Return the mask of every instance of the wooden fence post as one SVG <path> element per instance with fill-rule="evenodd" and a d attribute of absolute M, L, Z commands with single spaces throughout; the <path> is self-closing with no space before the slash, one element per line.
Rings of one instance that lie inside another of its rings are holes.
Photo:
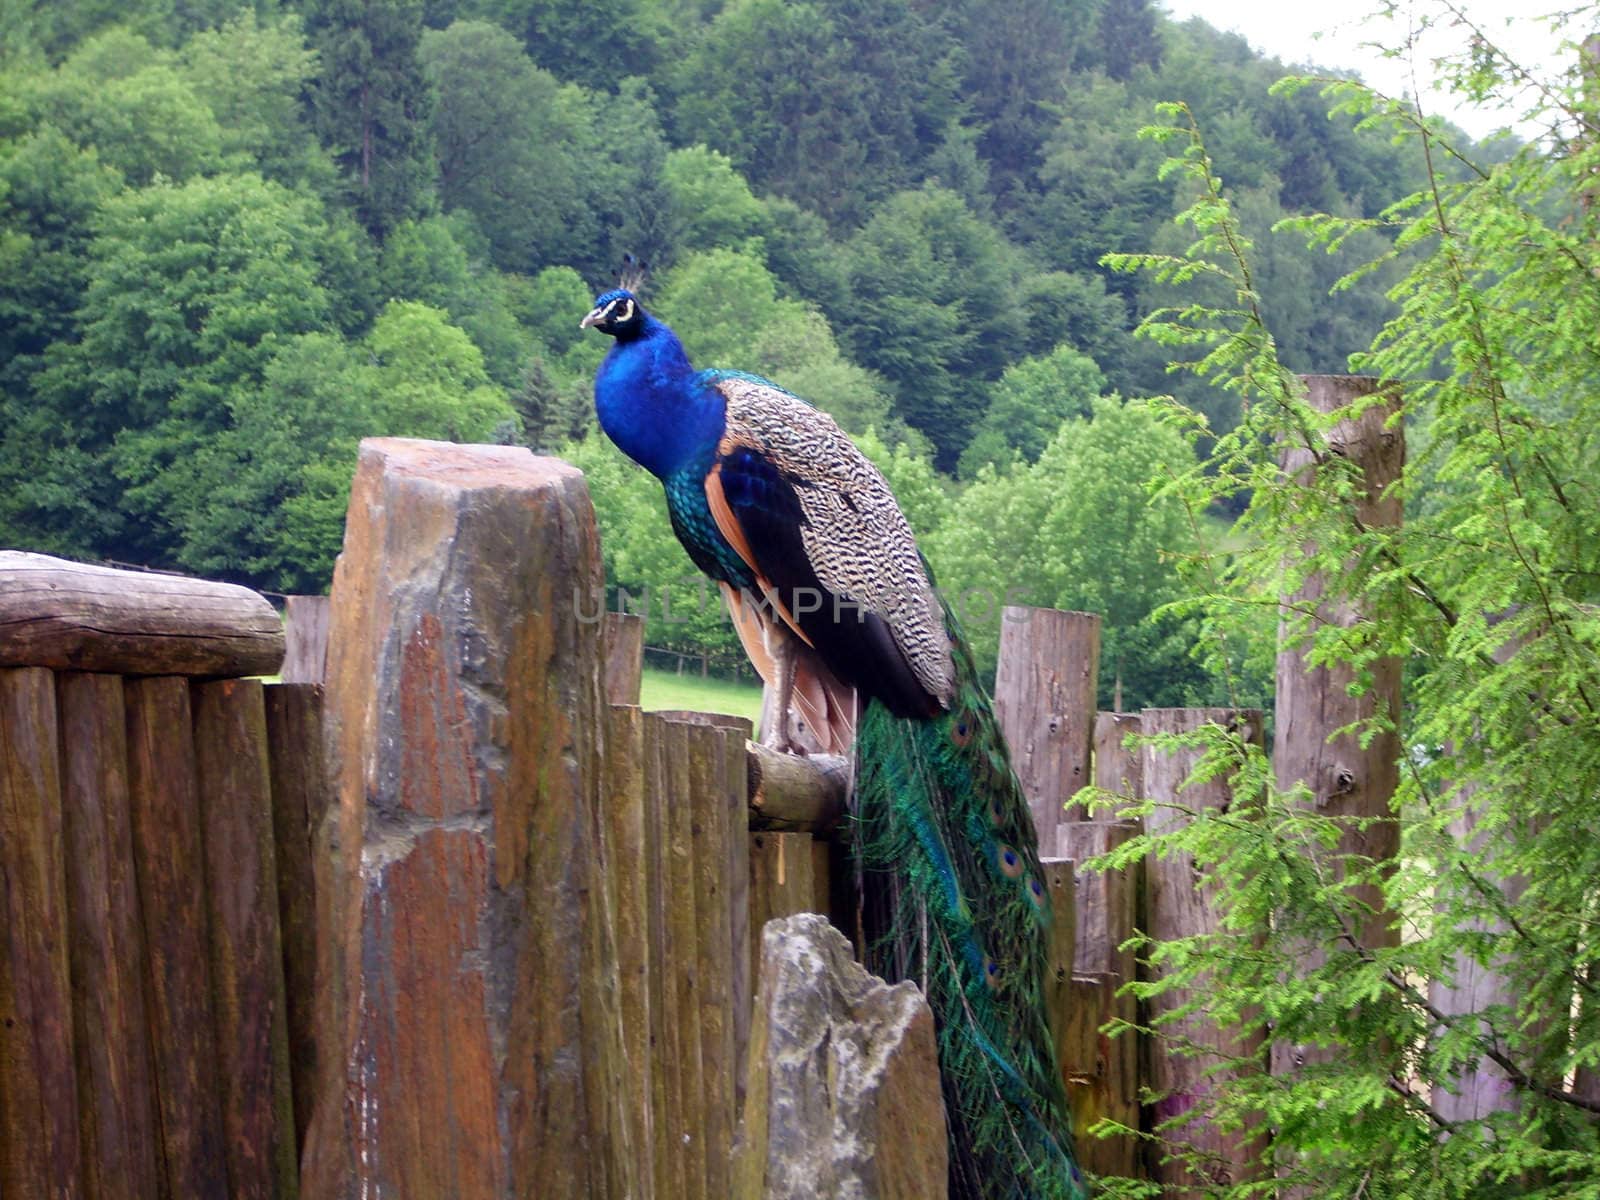
<path fill-rule="evenodd" d="M 1120 822 L 1103 816 L 1065 821 L 1057 828 L 1066 863 L 1078 865 L 1074 886 L 1075 938 L 1064 1008 L 1071 1014 L 1066 1035 L 1058 1040 L 1058 1053 L 1067 1081 L 1081 1165 L 1095 1176 L 1133 1176 L 1138 1168 L 1138 1142 L 1130 1135 L 1096 1138 L 1086 1132 L 1099 1120 L 1107 1117 L 1133 1130 L 1139 1127 L 1139 1042 L 1131 1030 L 1113 1038 L 1100 1029 L 1113 1020 L 1133 1022 L 1137 1015 L 1135 998 L 1117 992 L 1134 978 L 1135 954 L 1119 948 L 1134 933 L 1141 876 L 1137 869 L 1114 872 L 1090 872 L 1081 866 L 1086 860 L 1110 852 L 1137 832 L 1137 823 Z M 1093 783 L 1098 787 L 1137 797 L 1142 779 L 1139 751 L 1122 746 L 1124 737 L 1139 730 L 1137 714 L 1099 713 L 1094 720 Z"/>
<path fill-rule="evenodd" d="M 605 669 L 607 698 L 612 705 L 639 705 L 640 699 L 645 623 L 644 616 L 629 613 L 609 612 L 605 614 Z"/>
<path fill-rule="evenodd" d="M 79 1194 L 81 1174 L 69 972 L 68 927 L 57 710 L 53 676 L 47 669 L 0 669 L 0 830 L 0 1057 L 0 1192 L 9 1200 L 46 1200 Z"/>
<path fill-rule="evenodd" d="M 1010 606 L 1003 609 L 995 693 L 995 712 L 1011 749 L 1013 762 L 1032 811 L 1042 857 L 1061 854 L 1057 828 L 1067 817 L 1064 805 L 1090 781 L 1090 748 L 1096 705 L 1100 618 L 1095 614 Z"/>
<path fill-rule="evenodd" d="M 332 1007 L 318 1011 L 317 972 L 328 972 L 334 932 L 328 911 L 330 883 L 327 874 L 329 831 L 326 826 L 332 797 L 323 744 L 323 693 L 321 685 L 282 683 L 264 689 L 281 946 L 283 950 L 286 1019 L 290 1052 L 289 1065 L 297 1145 L 304 1145 L 320 1075 L 329 1068 L 330 1045 L 335 1039 Z"/>
<path fill-rule="evenodd" d="M 280 676 L 282 683 L 300 683 L 321 685 L 325 679 L 330 616 L 330 600 L 328 596 L 286 596 L 284 611 L 285 654 Z"/>
<path fill-rule="evenodd" d="M 1231 1059 L 1237 1065 L 1261 1058 L 1260 1067 L 1265 1068 L 1261 1037 L 1218 1027 L 1198 1012 L 1161 1024 L 1150 1048 L 1147 1075 L 1150 1087 L 1160 1098 L 1154 1107 L 1157 1124 L 1181 1117 L 1218 1086 L 1219 1077 L 1206 1075 L 1207 1068 Z M 1200 1120 L 1180 1128 L 1168 1138 L 1197 1156 L 1203 1173 L 1198 1178 L 1180 1158 L 1163 1153 L 1152 1167 L 1155 1180 L 1185 1196 L 1198 1195 L 1208 1185 L 1250 1179 L 1263 1152 L 1258 1135 L 1247 1132 L 1224 1132 Z M 1185 853 L 1153 858 L 1145 864 L 1145 912 L 1149 935 L 1160 942 L 1219 929 L 1221 918 L 1208 891 L 1196 885 L 1194 861 Z M 1192 809 L 1222 808 L 1233 799 L 1223 779 L 1182 787 L 1199 754 L 1191 751 L 1168 752 L 1146 745 L 1141 762 L 1144 792 L 1157 805 L 1145 822 L 1152 836 L 1174 829 L 1184 818 L 1174 805 Z M 1260 711 L 1207 709 L 1147 709 L 1140 715 L 1141 731 L 1145 736 L 1188 733 L 1213 723 L 1235 730 L 1244 740 L 1259 742 L 1263 734 Z M 1149 1014 L 1150 1023 L 1198 998 L 1190 989 L 1175 989 L 1152 999 Z M 1174 1036 L 1194 1046 L 1210 1048 L 1214 1053 L 1186 1056 L 1164 1049 L 1165 1036 Z"/>
<path fill-rule="evenodd" d="M 78 1055 L 79 1112 L 83 1124 L 85 1192 L 105 1200 L 133 1200 L 162 1194 L 162 1176 L 143 971 L 144 947 L 131 823 L 124 685 L 117 675 L 60 673 L 56 681 L 61 723 L 62 769 L 75 1031 Z"/>
<path fill-rule="evenodd" d="M 299 1174 L 291 1084 L 266 725 L 262 684 L 253 678 L 194 683 L 191 692 L 214 1008 L 218 1078 L 232 1200 L 286 1200 L 297 1195 Z"/>
<path fill-rule="evenodd" d="M 601 816 L 606 720 L 600 622 L 601 564 L 594 518 L 581 472 L 517 448 L 374 439 L 362 444 L 332 602 L 326 712 L 343 856 L 338 967 L 346 1005 L 337 1039 L 345 1094 L 314 1107 L 307 1195 L 320 1199 L 378 1192 L 469 1200 L 513 1194 L 638 1195 L 641 1165 L 622 1097 L 607 1082 L 629 1077 L 621 1019 L 607 873 L 615 870 Z"/>
<path fill-rule="evenodd" d="M 1398 856 L 1399 823 L 1390 810 L 1399 775 L 1400 744 L 1397 731 L 1382 732 L 1363 745 L 1361 733 L 1329 734 L 1382 716 L 1398 722 L 1402 665 L 1398 658 L 1382 658 L 1363 667 L 1372 682 L 1360 695 L 1350 695 L 1355 675 L 1347 667 L 1308 666 L 1302 646 L 1281 647 L 1277 660 L 1273 762 L 1279 788 L 1307 785 L 1317 812 L 1346 826 L 1327 863 L 1332 878 L 1342 874 L 1341 859 L 1352 854 L 1377 862 L 1394 862 Z M 1353 419 L 1343 421 L 1327 436 L 1331 449 L 1360 468 L 1366 486 L 1351 515 L 1370 529 L 1400 524 L 1402 499 L 1391 488 L 1403 471 L 1405 447 L 1402 427 L 1390 423 L 1399 400 L 1392 396 Z M 1310 407 L 1331 414 L 1383 389 L 1378 380 L 1356 376 L 1303 376 Z M 1350 627 L 1365 616 L 1356 603 L 1342 596 L 1327 597 L 1331 582 L 1315 575 L 1285 604 L 1316 608 L 1318 622 Z M 1359 890 L 1372 915 L 1353 935 L 1367 948 L 1397 945 L 1399 928 L 1378 887 L 1366 885 Z M 1327 1054 L 1308 1044 L 1274 1043 L 1273 1073 L 1293 1074 L 1299 1062 L 1324 1060 Z M 1303 448 L 1287 447 L 1282 456 L 1285 474 L 1309 487 L 1316 486 L 1312 456 Z M 1323 960 L 1321 949 L 1308 946 L 1303 961 L 1309 970 Z"/>

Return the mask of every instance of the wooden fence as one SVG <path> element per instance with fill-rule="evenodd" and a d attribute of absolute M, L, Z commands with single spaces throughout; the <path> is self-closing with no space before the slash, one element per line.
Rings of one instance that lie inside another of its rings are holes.
<path fill-rule="evenodd" d="M 21 554 L 0 554 L 0 920 L 0 1196 L 610 1197 L 719 1198 L 730 1195 L 761 924 L 774 915 L 822 910 L 851 932 L 834 832 L 844 798 L 844 764 L 767 754 L 735 719 L 639 711 L 637 623 L 603 614 L 599 545 L 581 474 L 518 449 L 381 440 L 364 443 L 327 615 L 324 684 L 257 682 L 283 660 L 283 632 L 266 602 L 241 589 L 161 576 L 127 576 Z M 1182 862 L 1075 880 L 1072 862 L 1119 844 L 1133 829 L 1060 806 L 1084 782 L 1172 799 L 1185 765 L 1124 738 L 1216 719 L 1261 729 L 1260 713 L 1173 710 L 1097 715 L 1093 710 L 1097 623 L 1087 615 L 1007 610 L 998 703 L 1041 827 L 1059 920 L 1049 1003 L 1079 1124 L 1104 1116 L 1145 1130 L 1210 1084 L 1100 1027 L 1138 1015 L 1122 988 L 1136 968 L 1119 945 L 1136 927 L 1190 933 L 1212 918 Z M 1087 1167 L 1187 1186 L 1146 1142 L 1079 1138 Z M 1163 1111 L 1140 1111 L 1141 1086 L 1167 1092 Z"/>

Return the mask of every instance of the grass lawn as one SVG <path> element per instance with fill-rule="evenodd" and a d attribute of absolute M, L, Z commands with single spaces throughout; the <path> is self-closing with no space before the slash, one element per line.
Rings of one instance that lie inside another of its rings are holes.
<path fill-rule="evenodd" d="M 759 687 L 715 678 L 703 678 L 696 674 L 679 675 L 673 672 L 646 667 L 642 673 L 641 706 L 646 710 L 683 710 L 713 712 L 749 717 L 753 722 L 759 720 L 762 693 Z"/>

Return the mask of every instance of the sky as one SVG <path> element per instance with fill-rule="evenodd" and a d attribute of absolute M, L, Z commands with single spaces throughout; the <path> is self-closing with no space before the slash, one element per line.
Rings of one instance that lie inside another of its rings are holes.
<path fill-rule="evenodd" d="M 1447 117 L 1478 138 L 1507 125 L 1527 135 L 1536 132 L 1518 123 L 1516 111 L 1486 111 L 1462 107 L 1460 101 L 1433 88 L 1431 58 L 1463 45 L 1462 31 L 1435 28 L 1425 32 L 1411 61 L 1386 59 L 1368 43 L 1404 44 L 1410 24 L 1445 11 L 1439 0 L 1395 0 L 1396 18 L 1366 18 L 1384 5 L 1377 0 L 1164 0 L 1164 7 L 1177 20 L 1197 15 L 1213 26 L 1241 34 L 1256 48 L 1292 64 L 1306 63 L 1357 71 L 1366 82 L 1389 94 L 1419 94 L 1423 109 Z M 1560 49 L 1561 38 L 1536 17 L 1556 9 L 1552 0 L 1455 0 L 1457 6 L 1492 40 L 1544 72 L 1558 71 L 1574 54 Z M 1592 30 L 1600 14 L 1592 7 L 1588 19 Z M 1568 7 L 1576 7 L 1582 0 L 1569 0 Z"/>

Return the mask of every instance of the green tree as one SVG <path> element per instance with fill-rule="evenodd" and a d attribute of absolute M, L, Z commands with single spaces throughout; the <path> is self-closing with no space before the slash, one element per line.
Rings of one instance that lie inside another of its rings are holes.
<path fill-rule="evenodd" d="M 1185 552 L 1193 541 L 1184 510 L 1174 497 L 1152 494 L 1151 483 L 1192 464 L 1194 455 L 1181 436 L 1166 426 L 1151 406 L 1106 397 L 1091 401 L 1091 415 L 1065 421 L 1034 464 L 1019 464 L 1003 472 L 986 466 L 958 498 L 927 551 L 944 590 L 958 602 L 981 666 L 992 670 L 997 655 L 1000 606 L 1017 604 L 1099 612 L 1110 652 L 1102 680 L 1102 702 L 1109 702 L 1116 675 L 1116 639 L 1139 636 L 1156 643 L 1162 639 L 1136 634 L 1161 604 L 1178 597 L 1179 580 L 1172 556 Z M 1124 690 L 1125 702 L 1141 706 L 1181 698 L 1203 672 L 1186 662 L 1187 647 L 1168 645 L 1166 659 L 1148 673 L 1150 691 Z"/>
<path fill-rule="evenodd" d="M 966 56 L 963 93 L 971 105 L 979 129 L 978 148 L 995 173 L 995 189 L 1003 206 L 1021 203 L 1036 186 L 1033 176 L 1041 162 L 1044 139 L 1055 126 L 1054 99 L 1065 90 L 1068 74 L 1083 51 L 1084 31 L 1094 24 L 1094 0 L 1024 0 L 1002 5 L 970 2 L 957 6 L 960 37 Z"/>
<path fill-rule="evenodd" d="M 467 247 L 476 240 L 469 221 L 458 214 L 403 223 L 390 234 L 382 249 L 378 275 L 382 293 L 391 299 L 418 300 L 447 311 L 451 322 L 468 332 L 482 353 L 491 378 L 502 387 L 515 386 L 525 366 L 528 354 L 527 333 L 517 321 L 514 310 L 516 285 L 494 270 L 481 256 L 474 256 Z"/>
<path fill-rule="evenodd" d="M 159 175 L 170 180 L 184 180 L 219 166 L 223 137 L 214 115 L 173 63 L 172 56 L 124 29 L 111 29 L 87 41 L 53 71 L 24 75 L 17 90 L 26 128 L 36 130 L 45 124 L 58 128 L 80 147 L 93 147 L 103 162 L 118 169 L 130 184 L 143 185 Z"/>
<path fill-rule="evenodd" d="M 1099 60 L 1106 74 L 1114 79 L 1127 80 L 1139 65 L 1160 66 L 1163 51 L 1157 10 L 1151 7 L 1149 0 L 1105 0 L 1100 10 L 1097 30 Z"/>
<path fill-rule="evenodd" d="M 998 377 L 1011 358 L 1025 323 L 1016 302 L 1020 260 L 1001 234 L 975 217 L 956 194 L 942 189 L 926 188 L 894 196 L 848 244 L 847 267 L 851 294 L 848 324 L 842 324 L 853 358 L 887 378 L 894 390 L 897 415 L 927 436 L 935 448 L 935 465 L 951 470 L 982 416 L 985 383 Z"/>
<path fill-rule="evenodd" d="M 960 475 L 970 479 L 984 463 L 1008 461 L 984 456 L 988 448 L 997 444 L 1020 455 L 1026 462 L 1035 462 L 1066 419 L 1090 415 L 1093 401 L 1106 390 L 1106 379 L 1093 360 L 1064 344 L 1043 357 L 1025 359 L 1009 367 L 990 391 L 990 400 L 977 436 L 962 456 Z"/>
<path fill-rule="evenodd" d="M 312 108 L 318 134 L 336 162 L 362 225 L 378 240 L 403 221 L 426 214 L 435 205 L 433 186 L 436 167 L 429 130 L 431 96 L 417 57 L 423 29 L 421 0 L 312 0 L 305 7 L 306 30 L 319 56 L 321 71 L 312 91 Z"/>
<path fill-rule="evenodd" d="M 668 32 L 661 15 L 661 6 L 648 0 L 626 0 L 605 9 L 602 17 L 589 7 L 552 0 L 479 0 L 476 11 L 517 35 L 537 65 L 569 81 L 600 93 L 614 93 L 622 79 L 631 76 L 645 77 L 652 74 Z"/>
<path fill-rule="evenodd" d="M 668 152 L 663 165 L 662 181 L 670 201 L 674 246 L 679 252 L 736 246 L 759 230 L 766 213 L 728 157 L 700 145 Z"/>
<path fill-rule="evenodd" d="M 19 403 L 27 391 L 27 382 L 50 343 L 71 337 L 73 318 L 86 283 L 86 254 L 92 220 L 101 205 L 121 187 L 121 175 L 101 162 L 96 151 L 81 149 L 51 125 L 12 142 L 0 156 L 0 284 L 0 393 Z"/>
<path fill-rule="evenodd" d="M 862 219 L 873 203 L 894 190 L 915 184 L 916 168 L 960 115 L 957 45 L 933 13 L 901 0 L 823 0 L 795 5 L 778 0 L 747 0 L 722 10 L 675 74 L 673 127 L 684 141 L 701 141 L 726 154 L 757 189 L 784 195 L 840 224 Z"/>
<path fill-rule="evenodd" d="M 330 192 L 335 174 L 307 121 L 302 97 L 317 75 L 317 55 L 307 46 L 299 16 L 289 13 L 273 21 L 259 21 L 254 11 L 246 9 L 217 28 L 198 32 L 182 46 L 183 76 L 215 118 L 219 126 L 221 154 L 240 157 L 243 166 L 290 186 L 300 184 Z"/>
<path fill-rule="evenodd" d="M 1203 645 L 1224 646 L 1244 614 L 1277 611 L 1285 618 L 1267 651 L 1293 649 L 1369 688 L 1374 661 L 1398 657 L 1409 664 L 1401 712 L 1379 711 L 1347 732 L 1364 739 L 1397 736 L 1403 752 L 1393 809 L 1403 853 L 1387 864 L 1341 847 L 1338 872 L 1321 869 L 1348 829 L 1316 811 L 1303 783 L 1277 780 L 1265 755 L 1214 728 L 1194 740 L 1206 754 L 1197 771 L 1230 777 L 1236 802 L 1227 814 L 1199 812 L 1169 835 L 1130 843 L 1126 858 L 1185 851 L 1228 922 L 1225 932 L 1144 948 L 1163 963 L 1162 987 L 1205 988 L 1207 1018 L 1272 1047 L 1312 1042 L 1326 1051 L 1294 1077 L 1242 1077 L 1208 1094 L 1192 1116 L 1272 1129 L 1277 1184 L 1306 1196 L 1581 1196 L 1600 1188 L 1600 1127 L 1591 1072 L 1600 1055 L 1591 938 L 1600 796 L 1600 725 L 1596 721 L 1600 524 L 1596 502 L 1600 297 L 1592 275 L 1600 224 L 1589 204 L 1600 146 L 1543 143 L 1498 163 L 1478 160 L 1446 130 L 1346 83 L 1330 89 L 1337 107 L 1406 142 L 1426 165 L 1460 155 L 1474 170 L 1463 180 L 1430 169 L 1424 186 L 1392 211 L 1400 244 L 1418 248 L 1393 294 L 1401 309 L 1352 365 L 1402 385 L 1396 422 L 1425 436 L 1395 489 L 1409 501 L 1403 529 L 1380 529 L 1356 517 L 1362 482 L 1349 466 L 1330 415 L 1314 412 L 1279 355 L 1251 268 L 1255 250 L 1187 108 L 1165 110 L 1175 163 L 1197 195 L 1184 219 L 1198 239 L 1187 253 L 1127 259 L 1165 279 L 1197 271 L 1225 285 L 1228 303 L 1163 314 L 1150 331 L 1245 399 L 1239 428 L 1216 441 L 1176 487 L 1191 508 L 1240 491 L 1250 496 L 1235 552 L 1194 600 Z M 1524 94 L 1526 70 L 1478 34 L 1455 60 L 1475 91 Z M 1594 125 L 1595 97 L 1576 79 L 1540 80 L 1544 120 Z M 1469 1068 L 1502 1080 L 1508 1106 L 1446 1117 L 1443 1102 Z M 1503 997 L 1466 1014 L 1448 1011 L 1432 997 L 1485 970 L 1504 981 Z M 1376 884 L 1395 915 L 1394 944 L 1365 946 L 1359 932 L 1373 913 L 1361 883 Z M 1278 604 L 1313 573 L 1323 582 L 1322 610 L 1363 614 L 1352 623 Z M 1361 219 L 1325 215 L 1298 223 L 1320 245 L 1369 228 Z M 1308 470 L 1289 478 L 1276 462 L 1284 443 L 1306 452 Z M 1164 1131 L 1170 1153 L 1195 1159 L 1181 1124 Z M 1222 1197 L 1254 1195 L 1253 1183 L 1219 1187 Z"/>
<path fill-rule="evenodd" d="M 455 442 L 488 441 L 515 433 L 514 415 L 502 389 L 494 385 L 485 368 L 482 354 L 465 331 L 451 325 L 445 312 L 415 301 L 391 301 L 381 313 L 365 343 L 376 370 L 379 389 L 373 415 L 377 428 L 386 431 Z"/>
<path fill-rule="evenodd" d="M 52 344 L 26 422 L 28 451 L 50 465 L 33 479 L 23 463 L 14 504 L 84 550 L 151 564 L 183 562 L 180 508 L 206 505 L 207 497 L 182 492 L 181 465 L 230 422 L 230 407 L 239 389 L 257 385 L 279 339 L 329 327 L 330 300 L 319 279 L 318 253 L 328 232 L 317 203 L 254 175 L 225 175 L 179 184 L 159 183 L 109 199 L 94 220 L 84 297 L 76 316 L 77 340 Z"/>
<path fill-rule="evenodd" d="M 447 209 L 463 209 L 474 217 L 491 244 L 494 261 L 505 269 L 532 270 L 574 255 L 583 262 L 599 254 L 599 216 L 590 205 L 591 186 L 585 178 L 584 131 L 594 118 L 588 96 L 534 65 L 514 36 L 486 22 L 458 21 L 447 29 L 427 32 L 419 55 L 436 100 L 431 113 L 431 129 L 439 155 L 441 200 Z"/>

